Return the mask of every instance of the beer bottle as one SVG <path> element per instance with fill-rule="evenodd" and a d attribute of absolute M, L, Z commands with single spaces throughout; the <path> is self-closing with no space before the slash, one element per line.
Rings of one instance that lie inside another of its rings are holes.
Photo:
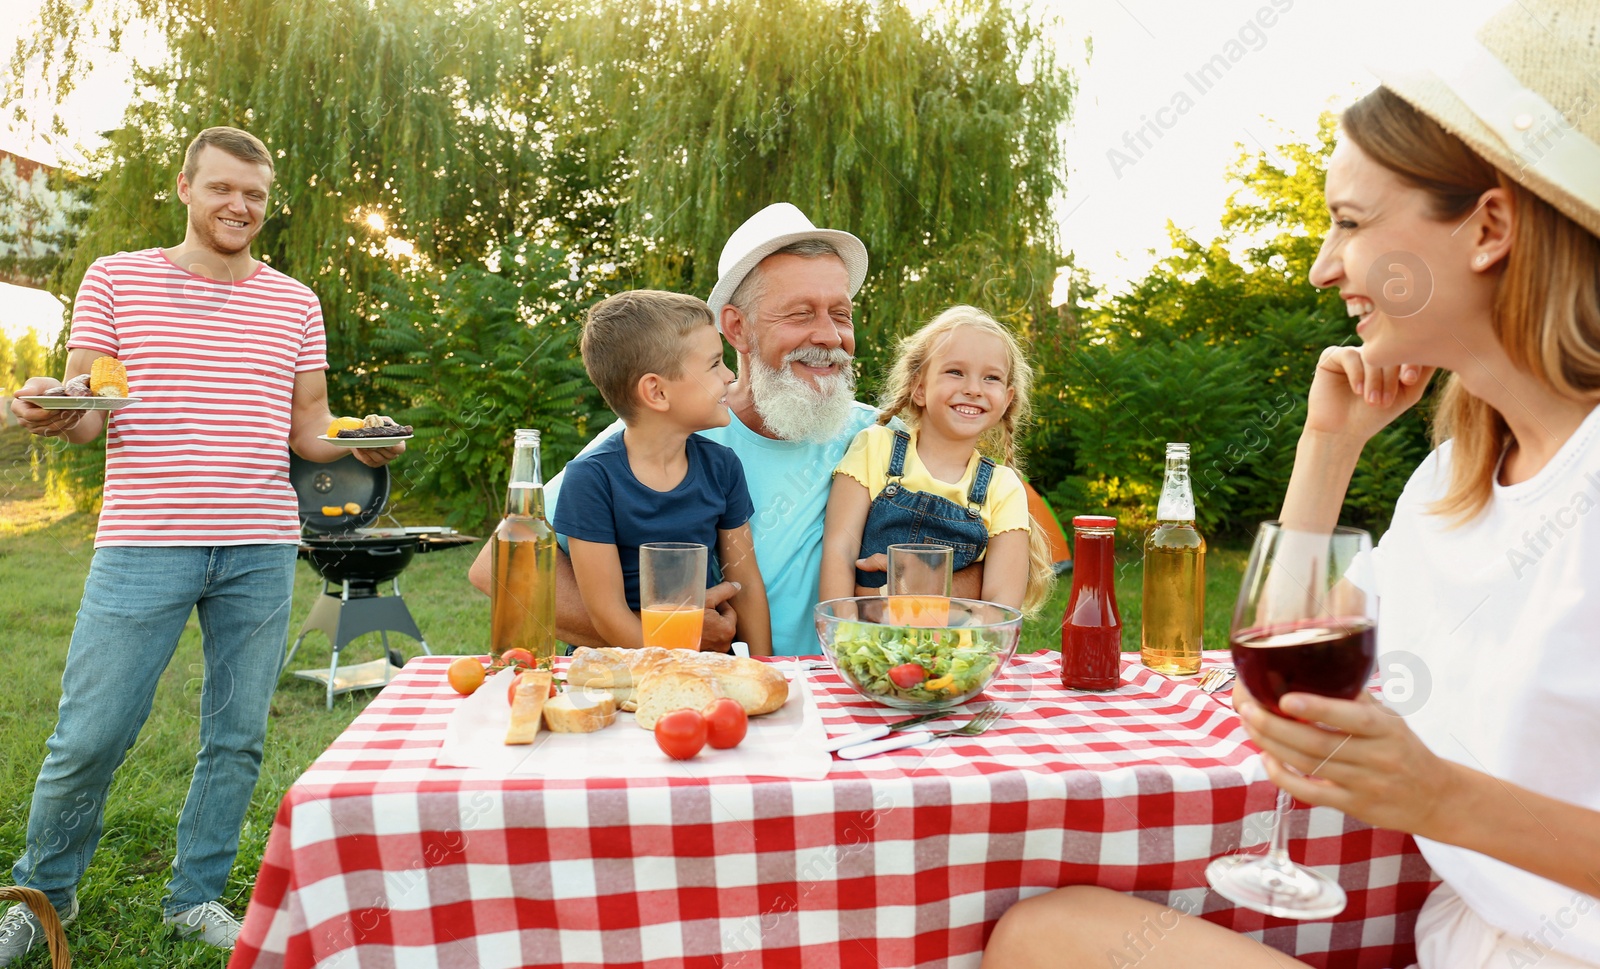
<path fill-rule="evenodd" d="M 491 657 L 496 660 L 507 650 L 518 646 L 528 650 L 537 658 L 553 656 L 559 646 L 555 633 L 555 558 L 557 547 L 555 534 L 544 515 L 538 429 L 517 429 L 504 517 L 493 533 L 490 650 Z"/>
<path fill-rule="evenodd" d="M 1157 524 L 1147 533 L 1143 547 L 1143 606 L 1141 636 L 1141 658 L 1145 666 L 1167 675 L 1196 673 L 1200 669 L 1203 640 L 1206 541 L 1195 526 L 1195 504 L 1189 474 L 1190 450 L 1188 443 L 1167 444 L 1165 478 L 1157 509 Z"/>

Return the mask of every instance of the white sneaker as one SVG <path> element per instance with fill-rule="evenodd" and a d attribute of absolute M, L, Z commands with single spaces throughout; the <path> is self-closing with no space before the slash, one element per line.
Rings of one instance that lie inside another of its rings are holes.
<path fill-rule="evenodd" d="M 208 901 L 176 914 L 163 916 L 163 924 L 175 927 L 183 937 L 199 933 L 200 939 L 213 947 L 232 950 L 243 925 L 219 901 Z"/>
<path fill-rule="evenodd" d="M 16 903 L 0 919 L 0 967 L 9 966 L 34 947 L 45 943 L 46 937 L 42 925 L 26 904 Z M 57 913 L 64 928 L 75 921 L 79 913 L 78 901 L 75 896 L 67 913 Z"/>

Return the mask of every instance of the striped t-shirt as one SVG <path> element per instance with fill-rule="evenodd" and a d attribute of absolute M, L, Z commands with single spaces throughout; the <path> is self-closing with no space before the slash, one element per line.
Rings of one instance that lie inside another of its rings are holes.
<path fill-rule="evenodd" d="M 86 273 L 75 302 L 68 348 L 100 351 L 117 357 L 127 369 L 130 394 L 141 400 L 109 415 L 103 507 L 95 547 L 271 544 L 299 541 L 297 499 L 288 479 L 288 447 L 294 383 L 297 373 L 326 368 L 324 327 L 318 299 L 308 287 L 263 264 L 250 277 L 234 282 L 209 280 L 174 265 L 159 248 L 98 258 Z"/>

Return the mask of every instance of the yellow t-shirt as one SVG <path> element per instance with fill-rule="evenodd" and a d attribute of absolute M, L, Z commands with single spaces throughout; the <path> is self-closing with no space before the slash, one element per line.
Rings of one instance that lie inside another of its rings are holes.
<path fill-rule="evenodd" d="M 833 473 L 849 475 L 868 489 L 870 499 L 875 499 L 889 480 L 888 469 L 894 445 L 894 429 L 875 424 L 859 432 Z M 989 536 L 1012 530 L 1027 530 L 1030 524 L 1026 492 L 1019 476 L 1011 467 L 997 464 L 992 474 L 985 501 L 978 509 Z M 975 450 L 960 482 L 947 482 L 936 478 L 926 469 L 916 452 L 917 431 L 912 430 L 900 484 L 909 490 L 936 495 L 964 507 L 980 462 L 980 456 Z"/>

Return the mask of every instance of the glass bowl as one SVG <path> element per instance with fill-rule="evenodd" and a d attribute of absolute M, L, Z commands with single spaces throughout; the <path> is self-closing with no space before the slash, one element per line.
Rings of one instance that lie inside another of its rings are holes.
<path fill-rule="evenodd" d="M 1022 615 L 1016 608 L 978 600 L 924 596 L 874 596 L 835 599 L 819 603 L 814 610 L 817 635 L 824 653 L 843 678 L 859 694 L 887 706 L 914 711 L 931 711 L 956 706 L 984 691 L 1014 653 L 1020 639 Z"/>

